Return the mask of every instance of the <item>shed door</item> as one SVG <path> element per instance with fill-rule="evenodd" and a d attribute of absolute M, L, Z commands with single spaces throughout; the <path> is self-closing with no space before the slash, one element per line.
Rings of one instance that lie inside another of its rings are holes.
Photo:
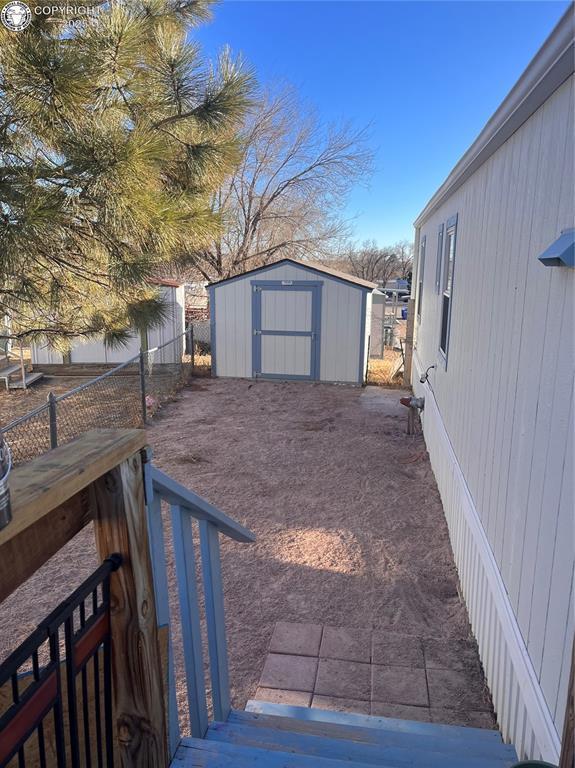
<path fill-rule="evenodd" d="M 252 348 L 254 377 L 315 380 L 319 378 L 320 296 L 321 284 L 304 281 L 254 281 L 252 298 L 253 344 Z"/>

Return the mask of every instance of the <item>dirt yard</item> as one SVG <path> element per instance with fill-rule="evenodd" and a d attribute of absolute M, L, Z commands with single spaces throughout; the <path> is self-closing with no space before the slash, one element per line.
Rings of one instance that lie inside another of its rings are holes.
<path fill-rule="evenodd" d="M 0 425 L 5 426 L 12 421 L 45 404 L 49 393 L 52 392 L 57 395 L 62 394 L 88 381 L 85 377 L 66 377 L 46 376 L 26 390 L 11 390 L 7 392 L 4 388 L 0 388 Z"/>
<path fill-rule="evenodd" d="M 313 384 L 197 379 L 174 402 L 164 407 L 148 433 L 156 465 L 255 532 L 257 543 L 242 546 L 224 538 L 222 551 L 233 702 L 239 708 L 254 694 L 275 622 L 313 622 L 337 626 L 387 629 L 435 638 L 468 638 L 470 632 L 465 608 L 459 597 L 457 578 L 441 504 L 422 436 L 406 435 L 407 412 L 398 402 L 403 391 Z M 89 574 L 95 563 L 90 530 L 86 530 L 0 607 L 0 627 L 20 626 L 23 636 L 45 612 Z M 0 659 L 17 639 L 12 632 L 1 631 Z M 173 594 L 176 590 L 173 573 L 170 577 Z"/>
<path fill-rule="evenodd" d="M 222 380 L 197 380 L 149 431 L 156 464 L 256 533 L 257 543 L 243 546 L 224 539 L 222 553 L 234 704 L 241 707 L 254 692 L 276 620 L 388 629 L 430 637 L 467 638 L 470 634 L 466 612 L 458 593 L 458 583 L 440 500 L 422 437 L 406 435 L 407 413 L 397 400 L 404 392 L 373 387 L 362 389 L 340 386 Z"/>

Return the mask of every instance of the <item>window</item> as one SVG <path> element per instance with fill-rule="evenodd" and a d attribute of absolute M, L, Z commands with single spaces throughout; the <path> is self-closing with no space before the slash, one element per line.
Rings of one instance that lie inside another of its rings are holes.
<path fill-rule="evenodd" d="M 441 314 L 440 351 L 447 361 L 449 343 L 451 312 L 453 285 L 456 238 L 457 216 L 454 216 L 447 222 L 443 257 L 442 274 L 442 303 Z"/>
<path fill-rule="evenodd" d="M 426 236 L 423 236 L 420 246 L 420 252 L 418 270 L 418 284 L 417 307 L 417 313 L 418 321 L 422 320 L 421 319 L 423 286 L 425 262 Z"/>
<path fill-rule="evenodd" d="M 441 292 L 442 284 L 442 266 L 443 244 L 443 239 L 444 227 L 443 223 L 439 225 L 438 234 L 437 252 L 436 271 L 436 284 L 435 286 L 437 295 Z"/>

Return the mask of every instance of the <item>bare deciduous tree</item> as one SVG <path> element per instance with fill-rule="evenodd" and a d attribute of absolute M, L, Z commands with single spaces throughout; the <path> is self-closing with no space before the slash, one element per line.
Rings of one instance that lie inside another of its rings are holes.
<path fill-rule="evenodd" d="M 393 247 L 379 247 L 375 241 L 363 241 L 362 246 L 349 245 L 344 252 L 343 257 L 339 262 L 341 268 L 360 278 L 385 285 L 396 273 L 398 265 L 397 256 Z"/>
<path fill-rule="evenodd" d="M 222 217 L 222 233 L 207 249 L 185 255 L 184 261 L 195 268 L 206 279 L 222 278 L 289 256 L 297 258 L 313 257 L 320 258 L 335 248 L 348 234 L 347 224 L 339 217 L 342 205 L 352 185 L 366 179 L 371 171 L 372 155 L 366 145 L 366 131 L 354 131 L 348 124 L 338 128 L 324 127 L 315 115 L 307 115 L 292 91 L 285 90 L 275 95 L 264 95 L 250 117 L 243 134 L 243 158 L 236 171 L 225 183 L 214 198 L 213 208 Z"/>
<path fill-rule="evenodd" d="M 397 263 L 397 276 L 401 279 L 407 279 L 412 272 L 413 266 L 413 243 L 407 240 L 401 240 L 392 247 L 395 252 Z"/>
<path fill-rule="evenodd" d="M 365 240 L 361 245 L 349 243 L 336 255 L 332 255 L 322 261 L 331 266 L 354 275 L 363 279 L 384 285 L 393 278 L 408 279 L 412 270 L 413 258 L 413 245 L 407 240 L 400 241 L 392 246 L 379 246 L 375 240 Z"/>

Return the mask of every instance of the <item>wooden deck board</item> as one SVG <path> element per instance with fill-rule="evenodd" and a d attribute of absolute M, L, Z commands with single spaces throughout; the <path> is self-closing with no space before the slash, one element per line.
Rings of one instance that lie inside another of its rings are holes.
<path fill-rule="evenodd" d="M 345 760 L 335 760 L 321 757 L 281 752 L 276 752 L 272 750 L 243 747 L 222 743 L 218 743 L 200 739 L 186 739 L 179 748 L 174 759 L 171 764 L 171 768 L 203 768 L 207 766 L 211 768 L 344 768 L 352 765 L 356 768 L 373 768 L 373 764 L 356 763 Z M 393 764 L 381 762 L 379 768 L 397 768 Z"/>
<path fill-rule="evenodd" d="M 236 717 L 230 717 L 224 728 L 243 728 L 245 732 L 256 733 L 272 729 L 281 734 L 285 733 L 296 734 L 304 739 L 308 736 L 317 736 L 332 740 L 346 740 L 377 749 L 391 746 L 402 747 L 409 747 L 415 750 L 433 750 L 437 744 L 441 744 L 441 751 L 447 754 L 458 754 L 462 748 L 468 748 L 474 756 L 510 756 L 516 760 L 515 750 L 512 745 L 505 745 L 500 738 L 496 740 L 478 738 L 473 728 L 466 729 L 457 727 L 456 733 L 450 733 L 447 729 L 454 726 L 444 726 L 440 724 L 426 724 L 432 727 L 423 732 L 415 730 L 405 730 L 400 726 L 403 722 L 416 724 L 415 721 L 400 721 L 392 720 L 382 728 L 366 728 L 359 726 L 351 726 L 334 722 L 308 721 L 286 718 L 268 717 L 258 721 L 243 720 Z M 391 724 L 400 722 L 396 728 Z M 468 729 L 469 733 L 460 732 Z"/>
<path fill-rule="evenodd" d="M 250 720 L 252 725 L 265 724 L 268 716 L 272 717 L 279 727 L 306 728 L 309 732 L 323 724 L 328 728 L 336 727 L 343 734 L 348 728 L 350 733 L 364 733 L 364 739 L 378 739 L 386 731 L 400 731 L 407 734 L 430 735 L 441 733 L 449 740 L 463 738 L 468 742 L 473 739 L 483 742 L 489 742 L 502 745 L 501 734 L 496 730 L 428 723 L 412 720 L 406 720 L 353 713 L 328 711 L 315 708 L 298 707 L 259 701 L 249 701 L 245 712 L 233 711 L 228 721 L 233 722 Z"/>
<path fill-rule="evenodd" d="M 309 734 L 272 728 L 253 728 L 225 723 L 214 723 L 209 730 L 206 738 L 214 741 L 295 753 L 335 759 L 341 759 L 343 754 L 350 762 L 378 765 L 383 761 L 402 764 L 407 763 L 416 768 L 427 768 L 431 759 L 441 757 L 444 768 L 460 768 L 463 752 L 468 768 L 487 768 L 491 766 L 510 766 L 517 760 L 513 750 L 509 751 L 503 744 L 488 746 L 472 743 L 468 746 L 463 742 L 450 742 L 440 735 L 417 738 L 413 735 L 387 733 L 387 738 L 378 744 L 369 744 L 349 738 L 345 740 L 318 734 Z"/>
<path fill-rule="evenodd" d="M 75 440 L 14 469 L 10 474 L 9 485 L 13 519 L 7 527 L 0 531 L 0 602 L 9 595 L 93 518 L 92 504 L 87 489 L 90 484 L 142 448 L 146 441 L 145 431 L 132 429 L 128 430 L 93 430 Z"/>

